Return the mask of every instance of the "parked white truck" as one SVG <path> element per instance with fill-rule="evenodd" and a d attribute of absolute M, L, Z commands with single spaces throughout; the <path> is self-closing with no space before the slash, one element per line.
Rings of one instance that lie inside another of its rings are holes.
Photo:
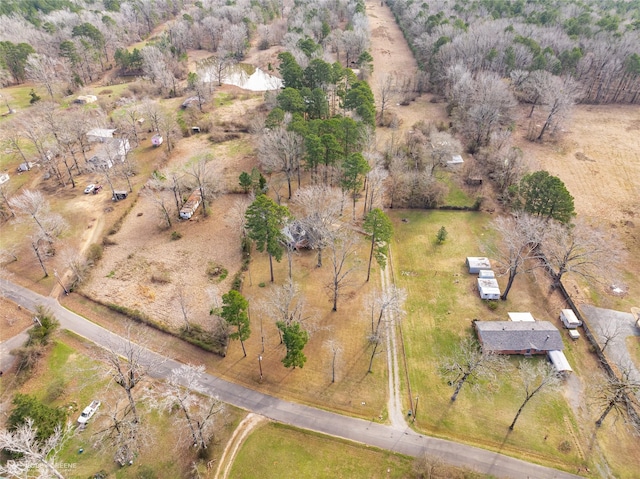
<path fill-rule="evenodd" d="M 90 405 L 85 408 L 79 417 L 77 421 L 80 425 L 85 425 L 89 420 L 95 413 L 100 406 L 101 402 L 94 399 L 90 404 Z"/>

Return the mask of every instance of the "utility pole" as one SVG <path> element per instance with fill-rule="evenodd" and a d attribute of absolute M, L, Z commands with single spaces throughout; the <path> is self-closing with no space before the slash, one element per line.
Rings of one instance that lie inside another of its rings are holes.
<path fill-rule="evenodd" d="M 68 295 L 69 293 L 69 292 L 59 277 L 56 269 L 54 269 L 54 276 L 62 288 L 63 288 L 65 295 Z"/>
<path fill-rule="evenodd" d="M 263 377 L 262 364 L 261 366 L 262 360 L 262 355 L 259 355 L 258 358 L 259 364 L 260 378 L 260 382 L 262 382 Z"/>
<path fill-rule="evenodd" d="M 413 412 L 413 416 L 412 423 L 414 423 L 417 415 L 418 406 L 419 396 L 416 396 L 415 403 L 415 407 Z"/>

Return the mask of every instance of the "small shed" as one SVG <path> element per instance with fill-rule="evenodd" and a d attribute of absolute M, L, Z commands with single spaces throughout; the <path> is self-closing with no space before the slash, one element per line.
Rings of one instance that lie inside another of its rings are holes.
<path fill-rule="evenodd" d="M 468 267 L 470 274 L 478 274 L 480 270 L 491 270 L 491 265 L 489 259 L 485 257 L 466 257 L 466 264 Z"/>
<path fill-rule="evenodd" d="M 580 333 L 576 330 L 578 329 L 569 329 L 568 332 L 569 335 L 572 340 L 576 340 L 580 338 Z"/>
<path fill-rule="evenodd" d="M 86 104 L 93 103 L 97 101 L 97 96 L 93 95 L 79 95 L 74 101 L 75 103 L 80 104 Z"/>
<path fill-rule="evenodd" d="M 494 278 L 477 278 L 478 286 L 478 290 L 481 298 L 489 300 L 495 300 L 499 299 L 501 294 L 497 280 Z"/>
<path fill-rule="evenodd" d="M 158 147 L 156 146 L 160 146 L 163 142 L 163 138 L 162 135 L 156 134 L 151 138 L 152 145 Z"/>
<path fill-rule="evenodd" d="M 567 374 L 573 372 L 573 371 L 566 357 L 562 351 L 554 350 L 549 350 L 547 354 L 550 361 L 558 372 L 562 374 Z"/>
<path fill-rule="evenodd" d="M 190 105 L 198 102 L 199 101 L 199 97 L 197 96 L 192 96 L 187 98 L 186 98 L 181 105 L 181 108 L 185 109 L 189 107 Z"/>
<path fill-rule="evenodd" d="M 451 159 L 452 160 L 447 161 L 447 166 L 452 166 L 459 165 L 464 163 L 464 161 L 461 155 L 453 155 Z"/>
<path fill-rule="evenodd" d="M 578 319 L 573 310 L 569 309 L 562 309 L 560 315 L 560 319 L 564 326 L 568 329 L 574 329 L 581 326 L 582 322 Z"/>
<path fill-rule="evenodd" d="M 191 194 L 180 210 L 179 215 L 182 219 L 190 219 L 193 215 L 199 206 L 202 199 L 200 188 L 196 188 Z"/>
<path fill-rule="evenodd" d="M 508 315 L 511 321 L 528 322 L 533 322 L 536 320 L 535 319 L 530 312 L 508 312 Z"/>
<path fill-rule="evenodd" d="M 9 174 L 5 173 L 0 175 L 0 184 L 4 184 L 5 182 L 9 181 Z"/>
<path fill-rule="evenodd" d="M 495 272 L 492 270 L 491 270 L 484 269 L 479 271 L 478 276 L 480 278 L 495 278 Z"/>

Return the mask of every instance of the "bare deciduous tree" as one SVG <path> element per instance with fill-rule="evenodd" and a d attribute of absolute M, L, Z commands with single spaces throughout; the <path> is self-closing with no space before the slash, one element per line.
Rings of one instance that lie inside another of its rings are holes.
<path fill-rule="evenodd" d="M 526 214 L 522 214 L 516 217 L 500 217 L 493 221 L 494 228 L 500 233 L 502 240 L 492 244 L 484 244 L 491 257 L 495 259 L 502 274 L 509 274 L 508 283 L 501 297 L 502 300 L 506 300 L 516 276 L 522 272 L 527 273 L 541 266 L 539 259 L 540 253 L 538 246 L 543 240 L 543 234 L 546 228 L 546 222 L 537 217 Z"/>
<path fill-rule="evenodd" d="M 167 382 L 168 388 L 165 397 L 165 403 L 169 411 L 173 411 L 176 406 L 178 407 L 176 422 L 179 431 L 185 428 L 189 434 L 176 434 L 177 438 L 182 438 L 188 444 L 199 450 L 206 449 L 214 437 L 216 429 L 215 418 L 224 411 L 224 405 L 216 398 L 195 394 L 204 390 L 201 381 L 204 374 L 204 366 L 195 366 L 188 363 L 173 370 Z"/>
<path fill-rule="evenodd" d="M 144 195 L 149 198 L 156 207 L 161 219 L 161 224 L 163 228 L 170 228 L 172 224 L 172 217 L 176 212 L 172 211 L 171 200 L 165 192 L 164 190 L 168 188 L 171 190 L 172 186 L 165 185 L 164 181 L 154 176 L 147 184 L 144 190 Z M 179 203 L 176 203 L 176 207 L 179 208 Z"/>
<path fill-rule="evenodd" d="M 333 233 L 328 241 L 329 257 L 331 265 L 331 279 L 326 286 L 332 300 L 332 310 L 337 312 L 337 305 L 339 297 L 345 294 L 345 289 L 350 285 L 350 275 L 358 266 L 356 259 L 358 239 L 353 232 L 344 228 Z"/>
<path fill-rule="evenodd" d="M 128 324 L 126 330 L 126 335 L 121 342 L 116 342 L 112 340 L 108 340 L 105 352 L 105 358 L 109 367 L 109 373 L 114 382 L 124 391 L 128 402 L 128 407 L 124 415 L 132 414 L 132 423 L 140 423 L 140 418 L 135 399 L 132 392 L 136 385 L 145 379 L 149 374 L 153 370 L 160 365 L 160 361 L 156 359 L 152 359 L 144 345 L 141 341 L 134 342 L 134 339 L 140 339 L 133 329 L 132 325 Z"/>
<path fill-rule="evenodd" d="M 495 373 L 506 368 L 506 358 L 500 355 L 483 351 L 478 343 L 474 338 L 466 337 L 460 341 L 451 355 L 444 358 L 439 366 L 439 370 L 442 376 L 448 380 L 450 385 L 455 387 L 454 392 L 450 399 L 453 403 L 456 399 L 460 391 L 465 384 L 469 384 L 475 386 L 479 385 L 479 379 L 487 379 L 491 380 L 495 379 Z"/>
<path fill-rule="evenodd" d="M 559 285 L 564 274 L 574 275 L 582 278 L 591 284 L 598 284 L 607 281 L 613 281 L 618 265 L 624 255 L 624 248 L 620 241 L 611 233 L 606 233 L 603 229 L 589 226 L 584 220 L 578 218 L 574 225 L 566 225 L 553 221 L 548 224 L 544 240 L 541 244 L 541 249 L 546 259 L 554 280 L 554 285 Z"/>
<path fill-rule="evenodd" d="M 623 333 L 625 329 L 623 324 L 619 321 L 615 320 L 604 322 L 598 322 L 597 325 L 596 330 L 601 342 L 601 349 L 603 353 L 611 342 L 612 342 Z"/>
<path fill-rule="evenodd" d="M 377 79 L 378 93 L 377 101 L 379 106 L 379 112 L 378 125 L 386 126 L 385 115 L 390 105 L 393 101 L 395 91 L 394 90 L 394 76 L 388 73 Z"/>
<path fill-rule="evenodd" d="M 261 138 L 258 152 L 260 162 L 266 172 L 276 172 L 283 173 L 287 179 L 288 189 L 288 198 L 291 199 L 292 195 L 291 181 L 294 174 L 298 173 L 298 188 L 300 185 L 300 164 L 304 151 L 304 138 L 298 134 L 285 128 L 281 127 L 276 129 L 265 132 Z"/>
<path fill-rule="evenodd" d="M 59 80 L 59 76 L 62 66 L 61 62 L 55 57 L 44 55 L 36 54 L 29 55 L 25 69 L 26 74 L 28 79 L 45 87 L 52 101 L 54 98 L 54 89 Z"/>
<path fill-rule="evenodd" d="M 220 185 L 216 176 L 213 171 L 213 166 L 211 162 L 213 159 L 212 155 L 208 154 L 194 160 L 186 167 L 184 171 L 187 176 L 191 178 L 194 184 L 194 188 L 196 188 L 200 191 L 203 213 L 205 217 L 208 216 L 208 211 L 209 202 L 216 198 L 220 191 Z"/>
<path fill-rule="evenodd" d="M 372 292 L 366 299 L 366 309 L 371 317 L 371 331 L 367 336 L 369 343 L 373 346 L 368 369 L 368 373 L 372 373 L 372 365 L 379 346 L 385 338 L 387 329 L 396 327 L 398 323 L 405 313 L 403 308 L 407 297 L 406 290 L 397 288 L 395 285 L 390 285 L 387 289 L 381 292 L 377 291 Z"/>
<path fill-rule="evenodd" d="M 322 267 L 322 252 L 326 245 L 332 232 L 339 226 L 339 220 L 342 209 L 343 196 L 339 188 L 320 185 L 313 185 L 298 189 L 294 195 L 293 204 L 301 209 L 302 217 L 300 221 L 307 234 L 309 242 L 309 247 L 318 251 L 317 260 L 317 267 Z"/>
<path fill-rule="evenodd" d="M 518 368 L 521 381 L 521 387 L 524 394 L 524 399 L 509 427 L 510 431 L 514 429 L 516 422 L 524 408 L 531 400 L 542 392 L 551 392 L 556 390 L 560 387 L 561 379 L 558 373 L 553 366 L 544 360 L 539 360 L 534 363 L 526 359 L 520 361 Z"/>
<path fill-rule="evenodd" d="M 562 78 L 554 77 L 551 87 L 546 91 L 543 103 L 546 108 L 545 114 L 546 118 L 540 131 L 536 138 L 539 141 L 543 140 L 544 135 L 549 131 L 556 131 L 566 119 L 578 95 L 577 82 L 570 77 Z"/>
<path fill-rule="evenodd" d="M 637 432 L 640 432 L 640 425 L 638 421 L 637 411 L 635 414 L 629 409 L 635 407 L 636 411 L 640 406 L 640 382 L 632 366 L 621 368 L 620 375 L 607 375 L 603 381 L 596 385 L 593 392 L 595 402 L 602 408 L 602 412 L 595 425 L 599 428 L 610 412 L 614 412 L 623 417 L 629 417 L 631 423 Z"/>
<path fill-rule="evenodd" d="M 0 430 L 0 449 L 7 451 L 15 455 L 0 466 L 0 473 L 13 477 L 31 477 L 33 470 L 40 470 L 40 477 L 48 477 L 53 476 L 59 479 L 65 478 L 56 467 L 56 460 L 60 451 L 71 434 L 71 429 L 69 425 L 62 426 L 58 425 L 51 436 L 43 441 L 37 439 L 37 430 L 31 418 L 27 418 L 25 422 L 13 431 Z"/>
<path fill-rule="evenodd" d="M 335 384 L 336 378 L 336 370 L 339 366 L 339 364 L 343 350 L 342 346 L 338 340 L 334 338 L 326 340 L 323 344 L 328 351 L 331 357 L 331 372 L 332 378 L 331 382 Z"/>

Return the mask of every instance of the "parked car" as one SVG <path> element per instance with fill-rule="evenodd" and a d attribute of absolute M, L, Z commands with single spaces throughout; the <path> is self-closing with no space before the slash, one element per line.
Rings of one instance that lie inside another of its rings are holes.
<path fill-rule="evenodd" d="M 93 192 L 95 188 L 95 184 L 90 184 L 85 188 L 84 193 L 85 194 L 89 194 Z"/>
<path fill-rule="evenodd" d="M 95 413 L 100 406 L 101 402 L 97 400 L 93 400 L 90 405 L 85 408 L 77 420 L 79 424 L 83 425 L 87 423 L 89 420 Z"/>
<path fill-rule="evenodd" d="M 101 185 L 96 185 L 93 191 L 93 194 L 97 194 L 98 193 L 102 190 L 103 186 Z"/>

